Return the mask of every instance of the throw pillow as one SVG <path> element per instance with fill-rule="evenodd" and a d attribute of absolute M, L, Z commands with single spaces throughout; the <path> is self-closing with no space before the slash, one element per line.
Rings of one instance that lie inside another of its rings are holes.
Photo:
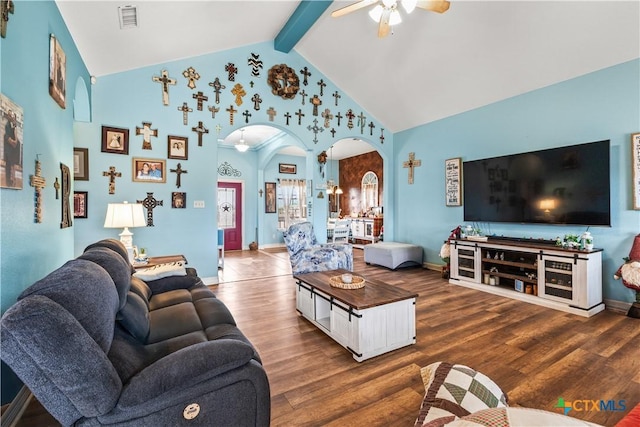
<path fill-rule="evenodd" d="M 158 279 L 171 276 L 186 276 L 186 269 L 184 266 L 184 262 L 172 262 L 174 263 L 161 264 L 151 267 L 144 269 L 139 270 L 134 273 L 134 277 L 137 277 L 142 280 L 147 281 L 157 280 Z"/>

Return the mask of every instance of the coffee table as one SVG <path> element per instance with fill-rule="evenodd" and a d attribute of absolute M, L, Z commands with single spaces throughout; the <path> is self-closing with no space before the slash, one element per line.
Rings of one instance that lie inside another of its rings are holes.
<path fill-rule="evenodd" d="M 332 277 L 351 272 L 344 270 L 332 270 L 332 271 L 297 274 L 293 276 L 296 281 L 296 309 L 305 318 L 353 354 L 353 358 L 359 362 L 402 347 L 416 343 L 415 308 L 417 294 L 390 285 L 378 280 L 365 278 L 365 286 L 360 289 L 344 289 L 332 287 L 328 281 Z M 357 273 L 353 275 L 364 276 Z"/>

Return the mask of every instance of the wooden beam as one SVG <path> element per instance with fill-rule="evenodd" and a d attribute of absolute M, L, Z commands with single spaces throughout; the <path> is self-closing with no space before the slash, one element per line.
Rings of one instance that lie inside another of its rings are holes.
<path fill-rule="evenodd" d="M 284 53 L 288 53 L 306 33 L 316 21 L 324 12 L 333 1 L 321 0 L 302 0 L 287 22 L 280 31 L 274 40 L 274 49 Z"/>

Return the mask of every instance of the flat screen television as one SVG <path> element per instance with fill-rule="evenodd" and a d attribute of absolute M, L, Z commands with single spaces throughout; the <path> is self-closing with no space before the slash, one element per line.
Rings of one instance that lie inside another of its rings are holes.
<path fill-rule="evenodd" d="M 463 187 L 464 221 L 469 222 L 531 223 L 548 224 L 610 226 L 610 140 L 589 143 L 463 162 Z"/>

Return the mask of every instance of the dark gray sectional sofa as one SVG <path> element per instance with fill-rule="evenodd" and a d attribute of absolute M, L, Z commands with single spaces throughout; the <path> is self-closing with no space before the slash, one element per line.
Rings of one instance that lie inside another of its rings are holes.
<path fill-rule="evenodd" d="M 124 248 L 117 240 L 107 239 L 89 246 L 80 257 L 68 262 L 25 290 L 14 305 L 6 311 L 1 320 L 1 358 L 12 368 L 49 412 L 63 425 L 202 426 L 268 426 L 270 419 L 270 394 L 268 380 L 257 351 L 237 327 L 229 310 L 201 281 L 194 270 L 187 268 L 186 275 L 167 277 L 147 282 L 132 276 L 133 271 Z"/>

